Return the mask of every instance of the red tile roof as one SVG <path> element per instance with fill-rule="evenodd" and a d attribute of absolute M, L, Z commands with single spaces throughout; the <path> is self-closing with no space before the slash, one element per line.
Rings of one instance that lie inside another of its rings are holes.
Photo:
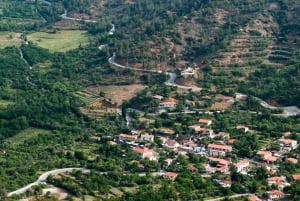
<path fill-rule="evenodd" d="M 220 149 L 230 151 L 232 151 L 232 146 L 224 145 L 213 144 L 209 144 L 208 147 L 208 148 L 215 149 Z"/>
<path fill-rule="evenodd" d="M 165 171 L 164 176 L 169 177 L 174 177 L 172 178 L 177 177 L 178 174 L 174 172 L 166 172 Z"/>
<path fill-rule="evenodd" d="M 207 125 L 212 123 L 212 121 L 208 119 L 199 119 L 198 122 L 202 124 L 206 124 Z"/>
<path fill-rule="evenodd" d="M 300 174 L 296 174 L 292 175 L 293 179 L 296 180 L 300 180 Z"/>
<path fill-rule="evenodd" d="M 298 141 L 295 140 L 287 139 L 280 138 L 282 139 L 278 139 L 279 142 L 290 145 L 291 144 Z"/>
<path fill-rule="evenodd" d="M 292 163 L 297 164 L 298 162 L 299 161 L 295 158 L 288 158 L 287 161 Z"/>
<path fill-rule="evenodd" d="M 135 152 L 143 154 L 148 152 L 150 151 L 146 148 L 134 147 L 131 149 Z"/>
<path fill-rule="evenodd" d="M 273 190 L 266 192 L 270 195 L 284 195 L 284 193 L 278 190 Z"/>

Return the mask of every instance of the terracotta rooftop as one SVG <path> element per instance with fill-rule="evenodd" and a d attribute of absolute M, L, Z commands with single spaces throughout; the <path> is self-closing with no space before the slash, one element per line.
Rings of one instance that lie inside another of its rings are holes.
<path fill-rule="evenodd" d="M 284 195 L 284 193 L 278 190 L 273 190 L 266 192 L 270 195 Z"/>
<path fill-rule="evenodd" d="M 236 167 L 245 165 L 249 164 L 249 160 L 245 160 L 247 159 L 243 160 L 233 165 Z"/>
<path fill-rule="evenodd" d="M 295 140 L 287 139 L 280 138 L 282 139 L 278 139 L 279 142 L 286 144 L 291 144 L 298 141 Z"/>
<path fill-rule="evenodd" d="M 198 122 L 202 124 L 211 124 L 212 121 L 208 119 L 199 119 Z"/>
<path fill-rule="evenodd" d="M 208 147 L 209 148 L 216 149 L 220 149 L 230 151 L 232 150 L 232 146 L 224 145 L 213 144 L 209 144 Z"/>
<path fill-rule="evenodd" d="M 296 180 L 300 180 L 300 174 L 296 174 L 292 175 L 293 179 Z"/>
<path fill-rule="evenodd" d="M 270 151 L 260 150 L 257 152 L 257 155 L 263 155 L 263 156 L 272 154 Z"/>
<path fill-rule="evenodd" d="M 164 175 L 168 177 L 177 177 L 178 174 L 174 172 L 165 172 Z"/>
<path fill-rule="evenodd" d="M 135 152 L 143 154 L 148 152 L 150 151 L 146 148 L 134 147 L 131 149 Z"/>
<path fill-rule="evenodd" d="M 287 161 L 292 163 L 297 164 L 298 162 L 299 161 L 295 158 L 288 158 Z"/>
<path fill-rule="evenodd" d="M 267 157 L 266 157 L 263 159 L 269 162 L 276 162 L 278 158 L 273 156 L 269 156 Z"/>

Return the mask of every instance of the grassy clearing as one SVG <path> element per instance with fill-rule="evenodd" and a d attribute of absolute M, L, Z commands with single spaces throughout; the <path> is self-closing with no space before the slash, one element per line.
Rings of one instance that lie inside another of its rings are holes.
<path fill-rule="evenodd" d="M 66 51 L 78 48 L 81 45 L 86 45 L 88 42 L 88 36 L 86 32 L 84 31 L 75 30 L 71 31 L 60 31 L 56 33 L 36 32 L 27 36 L 28 40 L 32 42 L 37 44 L 39 46 L 48 49 L 52 52 L 66 52 Z"/>
<path fill-rule="evenodd" d="M 1 108 L 6 107 L 8 107 L 6 106 L 14 103 L 12 101 L 0 100 L 0 108 L 3 107 Z"/>
<path fill-rule="evenodd" d="M 31 128 L 29 128 L 22 131 L 16 135 L 8 139 L 8 143 L 9 142 L 14 145 L 18 145 L 23 143 L 24 141 L 37 136 L 40 134 L 46 134 L 50 133 L 50 131 L 43 129 Z"/>
<path fill-rule="evenodd" d="M 13 46 L 20 46 L 22 44 L 21 33 L 9 32 L 0 32 L 0 47 L 1 49 L 6 47 Z"/>

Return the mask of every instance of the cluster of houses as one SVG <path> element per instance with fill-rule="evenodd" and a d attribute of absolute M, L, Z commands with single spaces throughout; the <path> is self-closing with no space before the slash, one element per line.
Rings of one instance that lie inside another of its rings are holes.
<path fill-rule="evenodd" d="M 261 150 L 257 150 L 255 159 L 238 159 L 233 162 L 230 155 L 234 147 L 234 142 L 239 139 L 230 139 L 229 133 L 223 132 L 214 133 L 213 128 L 211 130 L 212 120 L 208 119 L 199 119 L 197 124 L 188 127 L 197 135 L 194 136 L 203 136 L 215 139 L 213 144 L 212 142 L 205 146 L 199 144 L 199 138 L 194 138 L 182 139 L 179 141 L 163 136 L 156 136 L 147 133 L 145 134 L 136 133 L 132 134 L 119 134 L 117 141 L 120 143 L 126 143 L 132 146 L 132 151 L 140 154 L 141 158 L 157 162 L 159 159 L 159 154 L 148 146 L 146 145 L 153 143 L 155 138 L 158 138 L 162 147 L 166 150 L 174 151 L 177 155 L 185 155 L 188 153 L 193 153 L 201 157 L 204 156 L 207 158 L 207 163 L 203 165 L 203 170 L 205 170 L 207 175 L 219 172 L 229 176 L 231 166 L 235 167 L 236 171 L 242 174 L 247 174 L 252 167 L 259 165 L 264 166 L 271 171 L 274 163 L 275 165 L 278 160 L 284 160 L 287 162 L 297 164 L 299 159 L 295 158 L 283 158 L 282 155 L 291 151 L 292 150 L 297 148 L 298 144 L 296 140 L 290 139 L 286 136 L 277 140 L 280 149 L 279 151 Z M 270 176 L 267 180 L 269 186 L 276 186 L 276 190 L 272 190 L 265 192 L 268 196 L 268 200 L 274 200 L 284 198 L 283 188 L 290 185 L 290 184 L 283 175 L 272 176 L 270 173 Z M 175 160 L 171 158 L 167 158 L 163 163 L 162 168 L 166 170 Z M 178 173 L 172 172 L 164 172 L 164 177 L 173 180 L 177 177 Z M 231 187 L 231 180 L 221 180 L 216 182 L 223 187 Z M 251 131 L 248 127 L 243 125 L 239 125 L 235 128 L 245 133 Z M 292 175 L 295 181 L 300 179 L 300 175 Z M 194 167 L 189 167 L 190 172 L 195 172 L 198 170 Z M 248 198 L 251 200 L 261 200 L 257 197 L 253 196 Z"/>

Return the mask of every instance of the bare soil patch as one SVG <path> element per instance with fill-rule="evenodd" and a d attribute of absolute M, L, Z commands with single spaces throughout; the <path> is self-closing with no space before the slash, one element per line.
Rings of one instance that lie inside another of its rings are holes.
<path fill-rule="evenodd" d="M 146 85 L 136 84 L 132 84 L 134 85 L 119 85 L 99 86 L 91 86 L 84 89 L 86 91 L 93 92 L 91 93 L 97 94 L 101 91 L 103 91 L 105 93 L 105 97 L 112 100 L 112 102 L 114 102 L 118 104 L 116 105 L 121 105 L 125 100 L 129 100 L 132 98 L 139 92 L 147 87 Z"/>

